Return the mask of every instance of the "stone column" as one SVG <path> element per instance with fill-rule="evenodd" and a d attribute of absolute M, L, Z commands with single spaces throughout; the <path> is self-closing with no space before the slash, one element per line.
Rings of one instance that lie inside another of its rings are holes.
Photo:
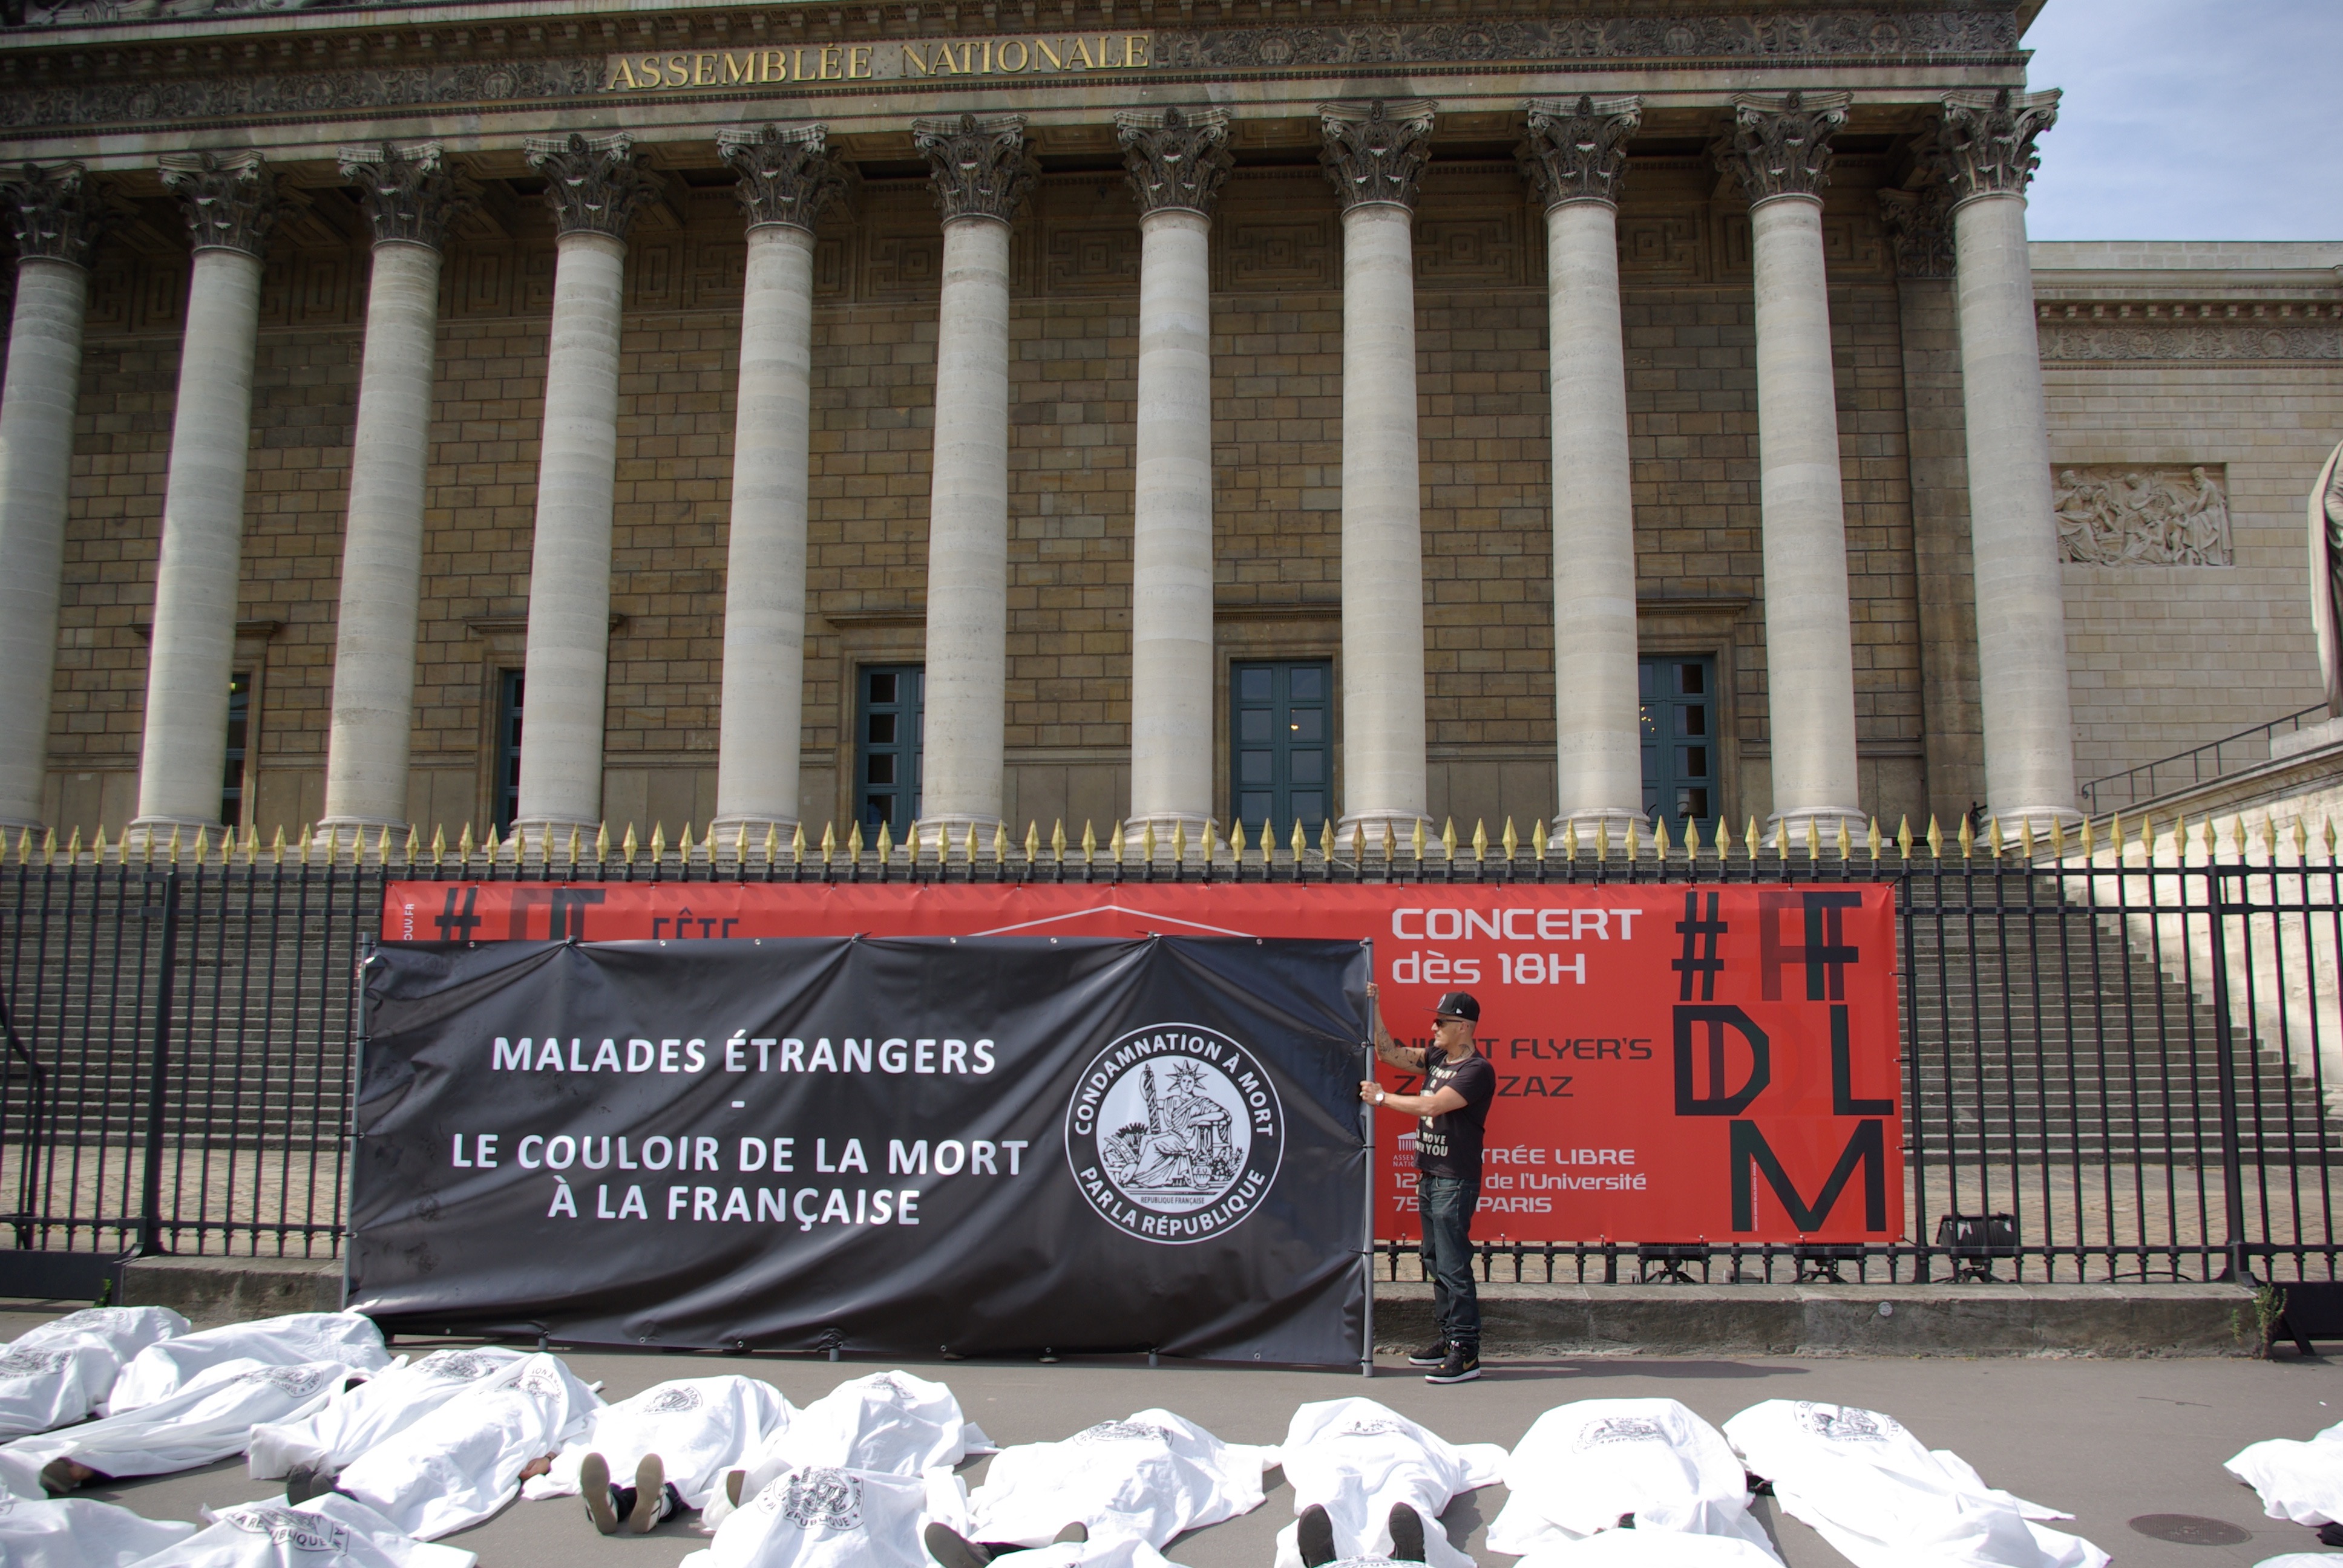
<path fill-rule="evenodd" d="M 913 122 L 915 144 L 930 163 L 933 191 L 942 214 L 944 243 L 940 307 L 929 547 L 922 802 L 920 814 L 923 842 L 959 844 L 970 826 L 988 845 L 1002 812 L 1006 678 L 1010 225 L 1039 176 L 1018 116 L 964 116 Z"/>
<path fill-rule="evenodd" d="M 737 193 L 749 220 L 726 598 L 717 808 L 710 836 L 719 853 L 729 849 L 744 831 L 759 845 L 769 831 L 787 841 L 799 823 L 808 511 L 814 229 L 821 212 L 846 187 L 847 176 L 820 125 L 789 128 L 768 124 L 756 132 L 725 132 L 719 138 L 719 153 L 738 175 Z"/>
<path fill-rule="evenodd" d="M 1987 805 L 2007 831 L 2026 821 L 2041 833 L 2054 821 L 2077 822 L 2074 740 L 2061 571 L 2032 277 L 2026 241 L 2025 188 L 2037 165 L 2034 139 L 2055 122 L 2058 92 L 2016 95 L 2006 90 L 1947 94 L 1934 159 L 1951 186 L 1982 699 Z"/>
<path fill-rule="evenodd" d="M 1949 186 L 1938 181 L 1916 189 L 1882 189 L 1879 213 L 1895 256 L 1907 456 L 1914 530 L 1928 810 L 1942 823 L 1955 824 L 1985 793 L 1978 684 L 1957 319 L 1954 297 Z"/>
<path fill-rule="evenodd" d="M 1828 139 L 1846 117 L 1847 94 L 1790 94 L 1784 97 L 1736 95 L 1735 132 L 1714 148 L 1720 167 L 1738 176 L 1752 204 L 1758 396 L 1762 540 L 1773 798 L 1769 825 L 1785 824 L 1794 843 L 1802 842 L 1810 820 L 1830 844 L 1843 823 L 1855 832 L 1865 825 L 1859 807 L 1850 605 L 1821 212 L 1831 157 Z"/>
<path fill-rule="evenodd" d="M 250 433 L 250 408 L 263 257 L 278 208 L 275 181 L 259 155 L 167 155 L 160 160 L 162 183 L 183 200 L 195 245 L 166 483 L 150 644 L 137 810 L 127 837 L 166 839 L 174 828 L 218 833 L 240 581 L 240 538 Z"/>
<path fill-rule="evenodd" d="M 321 839 L 330 846 L 362 838 L 370 845 L 387 829 L 407 829 L 407 780 L 423 546 L 425 470 L 428 453 L 442 240 L 458 193 L 437 145 L 345 149 L 339 161 L 343 175 L 358 184 L 374 239 L 342 567 Z"/>
<path fill-rule="evenodd" d="M 617 434 L 618 377 L 626 237 L 635 216 L 658 193 L 657 178 L 627 135 L 591 138 L 574 134 L 563 140 L 528 140 L 525 156 L 548 179 L 546 193 L 558 232 L 537 499 L 525 661 L 526 705 L 516 831 L 533 845 L 563 845 L 573 829 L 592 839 L 600 818 Z"/>
<path fill-rule="evenodd" d="M 1640 99 L 1581 97 L 1574 103 L 1532 103 L 1520 162 L 1547 206 L 1558 798 L 1557 835 L 1574 822 L 1582 837 L 1599 828 L 1616 842 L 1643 814 L 1635 555 L 1616 223 L 1617 192 L 1626 168 L 1626 146 L 1640 123 Z"/>
<path fill-rule="evenodd" d="M 1423 100 L 1322 104 L 1322 163 L 1342 201 L 1343 332 L 1342 598 L 1343 813 L 1335 834 L 1345 847 L 1358 831 L 1376 849 L 1387 830 L 1405 844 L 1419 823 L 1427 823 L 1425 675 L 1413 305 L 1413 205 L 1429 150 L 1435 104 Z"/>
<path fill-rule="evenodd" d="M 96 185 L 76 163 L 48 169 L 27 166 L 7 186 L 19 257 L 4 388 L 0 393 L 0 826 L 10 835 L 41 825 L 64 546 L 91 250 L 106 214 Z"/>
<path fill-rule="evenodd" d="M 1131 645 L 1131 798 L 1127 829 L 1135 836 L 1152 825 L 1158 842 L 1169 845 L 1176 828 L 1204 854 L 1211 852 L 1202 833 L 1214 799 L 1213 539 L 1209 241 L 1211 207 L 1231 166 L 1224 113 L 1174 109 L 1122 114 L 1116 119 L 1130 183 L 1142 215 L 1133 522 Z"/>

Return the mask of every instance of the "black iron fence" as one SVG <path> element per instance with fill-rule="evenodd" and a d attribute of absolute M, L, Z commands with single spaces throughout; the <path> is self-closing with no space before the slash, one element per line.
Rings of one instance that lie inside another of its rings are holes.
<path fill-rule="evenodd" d="M 1586 847 L 1543 843 L 1331 855 L 1302 846 L 1118 862 L 1107 852 L 996 841 L 993 854 L 817 853 L 778 844 L 650 852 L 557 846 L 553 863 L 460 849 L 325 854 L 257 849 L 130 857 L 19 845 L 0 864 L 0 1203 L 1 1293 L 78 1292 L 126 1252 L 333 1258 L 339 1245 L 358 1015 L 356 980 L 391 879 L 897 881 L 1236 881 L 1292 887 L 1299 900 L 1324 882 L 1537 883 L 1885 882 L 1897 892 L 1908 1241 L 1889 1247 L 1488 1242 L 1483 1267 L 1495 1280 L 1946 1281 L 1966 1277 L 2066 1281 L 2335 1278 L 2343 1148 L 2328 1083 L 2343 1072 L 2338 955 L 2343 951 L 2343 869 L 2323 828 L 2164 825 L 2053 842 L 1839 841 Z M 1388 1269 L 1403 1277 L 1413 1259 L 1390 1242 Z"/>

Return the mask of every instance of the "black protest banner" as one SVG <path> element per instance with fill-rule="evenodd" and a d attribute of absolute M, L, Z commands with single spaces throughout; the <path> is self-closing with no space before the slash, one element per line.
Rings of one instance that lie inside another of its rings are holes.
<path fill-rule="evenodd" d="M 1365 1310 L 1366 1171 L 1356 1096 L 1368 954 L 1354 941 L 922 938 L 385 946 L 372 961 L 351 1214 L 351 1304 L 393 1325 L 530 1325 L 571 1342 L 979 1354 L 1058 1349 L 1325 1364 L 1358 1360 Z"/>

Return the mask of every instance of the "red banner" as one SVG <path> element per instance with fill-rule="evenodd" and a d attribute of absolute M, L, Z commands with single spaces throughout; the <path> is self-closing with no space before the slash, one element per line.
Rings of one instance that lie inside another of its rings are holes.
<path fill-rule="evenodd" d="M 1896 927 L 1887 887 L 1143 884 L 910 884 L 399 882 L 387 890 L 385 940 L 662 940 L 845 935 L 1130 936 L 1161 934 L 1351 939 L 1373 943 L 1385 1023 L 1403 1044 L 1429 1046 L 1430 1005 L 1441 990 L 1470 990 L 1483 1005 L 1477 1046 L 1496 1067 L 1477 1239 L 1629 1242 L 1890 1241 L 1905 1234 Z M 1380 1236 L 1415 1236 L 1412 1125 L 1385 1115 L 1377 1126 L 1391 1180 L 1380 1184 Z M 1403 1092 L 1413 1081 L 1386 1070 L 1382 1080 Z"/>

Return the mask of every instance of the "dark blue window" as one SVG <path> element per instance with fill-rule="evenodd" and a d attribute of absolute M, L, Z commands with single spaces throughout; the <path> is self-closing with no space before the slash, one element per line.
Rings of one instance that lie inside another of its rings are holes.
<path fill-rule="evenodd" d="M 519 789 L 524 686 L 524 670 L 508 669 L 499 672 L 498 721 L 496 734 L 496 769 L 493 804 L 494 823 L 499 832 L 508 831 L 517 818 Z"/>
<path fill-rule="evenodd" d="M 873 837 L 883 823 L 899 841 L 920 813 L 923 738 L 923 666 L 872 666 L 861 668 L 859 677 L 856 770 L 857 809 L 866 839 Z"/>
<path fill-rule="evenodd" d="M 1644 813 L 1654 822 L 1664 820 L 1679 839 L 1687 821 L 1712 824 L 1723 807 L 1717 786 L 1716 714 L 1714 659 L 1707 657 L 1646 657 L 1640 661 L 1642 763 Z"/>
<path fill-rule="evenodd" d="M 1267 819 L 1282 843 L 1297 819 L 1314 843 L 1328 815 L 1331 799 L 1332 682 L 1328 660 L 1237 663 L 1232 669 L 1232 803 L 1249 832 L 1257 832 Z"/>
<path fill-rule="evenodd" d="M 238 671 L 231 675 L 219 820 L 229 829 L 238 829 L 245 822 L 244 809 L 246 786 L 252 678 L 249 672 Z"/>

